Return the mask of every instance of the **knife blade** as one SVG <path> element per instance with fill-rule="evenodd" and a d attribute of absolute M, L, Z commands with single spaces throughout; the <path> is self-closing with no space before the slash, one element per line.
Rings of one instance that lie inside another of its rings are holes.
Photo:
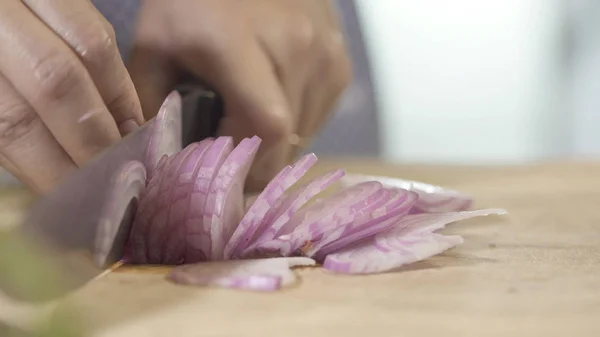
<path fill-rule="evenodd" d="M 23 224 L 0 240 L 6 242 L 25 239 L 38 255 L 43 255 L 44 259 L 59 271 L 62 277 L 61 284 L 52 291 L 41 295 L 24 293 L 17 283 L 3 282 L 4 277 L 0 278 L 0 289 L 13 298 L 29 301 L 47 301 L 61 296 L 80 287 L 96 277 L 104 273 L 122 258 L 125 244 L 133 222 L 133 218 L 138 200 L 130 200 L 123 218 L 118 227 L 111 231 L 111 237 L 103 239 L 110 245 L 109 252 L 98 261 L 94 261 L 95 244 L 97 240 L 99 223 L 109 187 L 114 183 L 115 175 L 124 164 L 131 161 L 144 162 L 151 132 L 151 120 L 133 133 L 125 137 L 118 143 L 105 151 L 90 163 L 69 175 L 58 187 L 35 203 L 27 215 Z M 177 89 L 182 95 L 182 145 L 185 146 L 193 142 L 216 135 L 220 121 L 223 117 L 223 105 L 218 95 L 202 86 L 191 83 Z M 10 272 L 0 270 L 0 275 Z M 51 281 L 40 279 L 41 283 Z"/>

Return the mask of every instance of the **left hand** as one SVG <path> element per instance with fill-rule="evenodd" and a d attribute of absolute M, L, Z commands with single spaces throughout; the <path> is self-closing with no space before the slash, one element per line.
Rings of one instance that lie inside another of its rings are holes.
<path fill-rule="evenodd" d="M 337 101 L 351 79 L 351 65 L 338 19 L 330 0 L 145 0 L 141 13 L 136 41 L 129 68 L 147 118 L 154 117 L 162 101 L 177 83 L 178 77 L 185 72 L 191 72 L 221 94 L 225 102 L 225 116 L 218 135 L 233 136 L 237 144 L 242 138 L 258 135 L 263 141 L 248 180 L 250 189 L 260 189 L 282 168 L 295 158 L 299 146 L 292 144 L 299 138 L 301 143 L 309 142 L 327 120 Z"/>

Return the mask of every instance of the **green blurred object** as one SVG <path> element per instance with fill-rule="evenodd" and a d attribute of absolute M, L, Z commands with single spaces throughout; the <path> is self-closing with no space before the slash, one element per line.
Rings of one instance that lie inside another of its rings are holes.
<path fill-rule="evenodd" d="M 27 330 L 1 322 L 0 323 L 0 336 L 5 337 L 85 337 L 86 335 L 83 331 L 75 322 L 73 315 L 69 315 L 62 313 L 53 315 L 51 319 L 43 323 L 41 323 Z"/>
<path fill-rule="evenodd" d="M 0 275 L 0 288 L 8 293 L 15 294 L 26 297 L 35 296 L 43 296 L 57 288 L 60 283 L 61 278 L 59 272 L 54 268 L 52 268 L 52 263 L 43 255 L 37 252 L 33 245 L 20 237 L 3 233 L 0 237 Z"/>
<path fill-rule="evenodd" d="M 38 249 L 24 239 L 15 236 L 0 232 L 0 290 L 4 292 L 8 291 L 24 297 L 44 296 L 55 291 L 59 288 L 65 279 L 47 256 L 40 254 Z M 5 322 L 0 322 L 0 337 L 67 337 L 84 336 L 80 327 L 76 324 L 77 320 L 71 312 L 63 308 L 53 313 L 50 317 L 43 317 L 33 326 L 27 330 L 17 327 Z"/>

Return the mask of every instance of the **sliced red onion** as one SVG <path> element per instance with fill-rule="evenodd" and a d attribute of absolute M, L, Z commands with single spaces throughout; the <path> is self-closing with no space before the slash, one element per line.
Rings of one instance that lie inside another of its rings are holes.
<path fill-rule="evenodd" d="M 166 99 L 163 103 L 157 115 L 154 119 L 152 133 L 149 140 L 146 165 L 148 172 L 148 177 L 151 177 L 154 170 L 163 154 L 170 156 L 178 152 L 182 149 L 182 133 L 181 96 L 174 90 Z"/>
<path fill-rule="evenodd" d="M 203 152 L 203 148 L 197 143 L 190 145 L 182 151 L 181 155 L 172 156 L 160 185 L 160 197 L 158 205 L 154 205 L 154 209 L 155 215 L 152 216 L 153 221 L 147 224 L 146 232 L 148 245 L 147 250 L 147 258 L 150 263 L 163 263 L 161 256 L 165 246 L 164 242 L 166 237 L 167 232 L 173 232 L 174 227 L 169 223 L 170 209 L 174 206 L 176 201 L 175 196 L 176 186 L 176 182 L 182 174 L 182 167 L 189 161 L 202 156 Z"/>
<path fill-rule="evenodd" d="M 345 175 L 343 170 L 333 171 L 310 181 L 293 191 L 289 191 L 317 161 L 313 153 L 305 156 L 291 166 L 285 167 L 256 198 L 245 205 L 243 191 L 245 180 L 261 141 L 258 137 L 243 140 L 235 148 L 230 137 L 208 139 L 181 150 L 180 120 L 180 97 L 173 93 L 165 102 L 150 131 L 145 167 L 151 174 L 141 195 L 133 229 L 130 236 L 131 259 L 136 263 L 196 264 L 177 267 L 171 276 L 176 282 L 261 290 L 275 290 L 294 275 L 288 268 L 295 263 L 314 264 L 314 260 L 303 258 L 297 260 L 284 258 L 261 260 L 247 260 L 222 263 L 216 261 L 254 257 L 304 255 L 323 261 L 328 270 L 345 273 L 368 273 L 385 271 L 438 254 L 462 242 L 460 236 L 445 236 L 434 232 L 448 223 L 487 214 L 504 214 L 502 210 L 485 210 L 469 212 L 453 212 L 469 208 L 473 199 L 461 193 L 422 183 L 378 176 Z M 341 178 L 344 188 L 330 197 L 310 202 L 318 195 Z"/>
<path fill-rule="evenodd" d="M 184 225 L 188 215 L 188 210 L 190 206 L 190 200 L 195 172 L 202 161 L 208 149 L 215 142 L 211 139 L 207 139 L 195 144 L 198 145 L 191 153 L 184 157 L 177 170 L 177 174 L 171 186 L 170 197 L 170 207 L 168 213 L 167 225 L 160 235 L 167 240 L 163 248 L 161 259 L 163 264 L 178 264 L 184 261 L 184 245 L 187 229 Z M 189 148 L 193 147 L 193 144 L 187 147 Z"/>
<path fill-rule="evenodd" d="M 171 157 L 167 157 L 163 164 L 155 169 L 155 174 L 149 178 L 147 190 L 142 194 L 142 200 L 137 210 L 130 238 L 129 243 L 132 248 L 133 260 L 139 263 L 151 263 L 150 252 L 150 248 L 157 243 L 153 238 L 158 236 L 152 229 L 154 223 L 162 227 L 161 224 L 166 224 L 167 211 L 170 203 L 164 196 L 168 191 L 168 184 L 164 183 L 170 178 L 169 174 L 175 156 Z M 152 197 L 153 202 L 146 201 Z M 158 261 L 153 262 L 158 264 Z M 186 156 L 184 155 L 178 157 Z"/>
<path fill-rule="evenodd" d="M 147 185 L 145 189 L 142 193 L 142 198 L 138 207 L 139 213 L 142 215 L 150 217 L 152 213 L 146 211 L 146 207 L 150 206 L 151 207 L 153 206 L 151 201 L 153 201 L 160 193 L 159 189 L 162 178 L 165 174 L 163 172 L 170 161 L 168 155 L 163 155 L 154 171 L 157 172 L 156 179 L 151 179 L 147 177 Z"/>
<path fill-rule="evenodd" d="M 285 286 L 293 284 L 295 280 L 295 273 L 289 268 L 297 266 L 310 266 L 315 265 L 315 261 L 309 258 L 299 257 L 294 257 L 290 258 L 276 258 L 253 260 L 244 260 L 220 262 L 207 262 L 180 266 L 175 268 L 169 276 L 170 279 L 179 284 L 193 285 L 214 286 L 259 291 L 273 291 Z"/>
<path fill-rule="evenodd" d="M 212 222 L 203 220 L 211 214 L 206 209 L 207 198 L 210 192 L 211 185 L 220 169 L 227 158 L 232 152 L 234 148 L 232 137 L 218 137 L 213 143 L 207 152 L 200 165 L 194 173 L 193 182 L 189 203 L 190 205 L 187 217 L 184 223 L 185 237 L 185 249 L 184 260 L 188 263 L 192 263 L 208 260 L 211 254 L 211 236 L 210 227 Z"/>
<path fill-rule="evenodd" d="M 106 264 L 112 254 L 116 253 L 112 251 L 115 247 L 126 244 L 123 242 L 115 242 L 115 238 L 119 237 L 119 230 L 125 228 L 129 229 L 129 226 L 121 226 L 122 221 L 132 221 L 141 193 L 145 186 L 146 180 L 146 171 L 144 166 L 141 162 L 133 161 L 125 164 L 120 171 L 117 171 L 114 179 L 108 189 L 110 193 L 103 207 L 102 214 L 98 221 L 97 234 L 95 240 L 95 252 L 94 257 L 97 264 L 103 266 Z M 124 252 L 119 252 L 117 254 L 121 254 Z"/>
<path fill-rule="evenodd" d="M 225 247 L 224 254 L 224 259 L 230 259 L 248 231 L 253 231 L 253 227 L 258 227 L 263 219 L 268 210 L 284 190 L 280 186 L 280 181 L 286 177 L 293 168 L 290 166 L 285 166 L 278 174 L 265 188 L 248 209 L 244 206 L 245 214 Z"/>
<path fill-rule="evenodd" d="M 336 273 L 357 274 L 361 274 L 380 273 L 390 271 L 415 262 L 421 261 L 442 253 L 447 250 L 455 246 L 463 243 L 463 239 L 458 235 L 448 236 L 433 233 L 425 235 L 412 235 L 388 238 L 385 240 L 381 238 L 374 242 L 369 242 L 357 248 L 349 248 L 338 253 L 334 253 L 327 256 L 323 265 L 325 269 Z"/>
<path fill-rule="evenodd" d="M 316 163 L 317 159 L 315 155 L 311 153 L 303 157 L 294 164 L 294 166 L 289 166 L 285 168 L 274 178 L 270 182 L 248 210 L 242 219 L 225 248 L 224 255 L 224 259 L 229 259 L 233 255 L 239 255 L 248 245 L 250 241 L 263 221 L 267 221 L 266 216 L 268 212 L 284 193 L 288 189 L 300 180 L 312 166 Z"/>
<path fill-rule="evenodd" d="M 161 253 L 165 246 L 163 242 L 164 231 L 171 227 L 168 223 L 170 210 L 174 203 L 174 191 L 173 187 L 183 168 L 183 164 L 190 158 L 201 156 L 202 148 L 201 144 L 192 144 L 177 155 L 161 160 L 161 165 L 159 165 L 155 171 L 156 174 L 150 179 L 146 191 L 142 197 L 142 201 L 138 208 L 130 237 L 130 244 L 136 254 L 132 259 L 139 263 L 162 263 Z M 155 200 L 152 204 L 148 200 Z"/>
<path fill-rule="evenodd" d="M 414 191 L 419 194 L 419 199 L 410 213 L 437 213 L 461 211 L 467 210 L 471 207 L 473 200 L 470 196 L 460 192 L 421 182 L 388 177 L 356 174 L 348 174 L 341 181 L 343 186 L 351 186 L 364 181 L 377 181 L 387 187 L 394 187 Z"/>
<path fill-rule="evenodd" d="M 264 243 L 274 239 L 277 233 L 289 220 L 293 214 L 306 204 L 310 200 L 325 190 L 344 176 L 346 171 L 339 169 L 327 173 L 309 182 L 291 193 L 288 193 L 280 198 L 265 216 L 260 226 L 257 230 L 250 246 L 245 249 L 241 256 L 247 256 L 257 249 L 257 247 Z"/>
<path fill-rule="evenodd" d="M 362 241 L 327 256 L 324 262 L 324 267 L 329 270 L 340 273 L 349 273 L 358 274 L 383 272 L 398 268 L 404 265 L 425 259 L 438 254 L 461 243 L 463 239 L 459 236 L 445 236 L 433 232 L 450 223 L 475 217 L 496 214 L 506 214 L 506 211 L 499 209 L 489 209 L 485 210 L 409 215 L 400 220 L 394 227 L 387 231 L 378 234 L 371 239 Z"/>
<path fill-rule="evenodd" d="M 295 213 L 285 225 L 280 230 L 276 235 L 285 235 L 297 231 L 309 231 L 313 230 L 321 231 L 323 228 L 322 224 L 326 225 L 332 220 L 340 220 L 349 217 L 358 211 L 370 206 L 373 202 L 381 200 L 381 194 L 376 192 L 382 192 L 382 185 L 377 182 L 364 182 L 345 189 L 324 200 L 318 200 Z"/>
<path fill-rule="evenodd" d="M 285 226 L 281 229 L 276 239 L 265 243 L 256 247 L 259 252 L 270 253 L 278 251 L 283 256 L 289 256 L 305 245 L 318 241 L 326 232 L 351 221 L 353 217 L 372 211 L 376 206 L 387 201 L 382 199 L 386 193 L 379 182 L 365 182 L 346 189 L 325 200 L 319 200 L 295 213 Z"/>
<path fill-rule="evenodd" d="M 222 260 L 225 245 L 238 225 L 243 216 L 244 206 L 243 193 L 244 183 L 255 155 L 261 142 L 260 138 L 254 137 L 250 139 L 245 139 L 240 142 L 227 158 L 219 170 L 217 175 L 211 184 L 205 208 L 205 215 L 203 221 L 210 224 L 211 240 L 211 260 Z"/>
<path fill-rule="evenodd" d="M 361 217 L 357 217 L 343 226 L 338 227 L 320 240 L 303 251 L 304 255 L 309 256 L 317 256 L 322 262 L 324 257 L 330 252 L 334 251 L 386 230 L 392 226 L 408 213 L 418 199 L 418 194 L 414 192 L 400 189 L 388 189 L 395 194 L 383 205 L 377 209 Z"/>

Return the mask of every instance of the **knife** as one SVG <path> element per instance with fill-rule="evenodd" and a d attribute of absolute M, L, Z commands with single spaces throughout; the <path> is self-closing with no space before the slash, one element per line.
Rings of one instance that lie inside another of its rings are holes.
<path fill-rule="evenodd" d="M 23 288 L 23 284 L 10 279 L 11 274 L 34 278 L 38 284 L 50 283 L 56 275 L 22 275 L 25 269 L 14 263 L 10 264 L 7 249 L 0 249 L 0 290 L 15 299 L 29 301 L 46 301 L 60 297 L 108 271 L 117 262 L 122 258 L 125 244 L 132 226 L 137 200 L 130 201 L 125 215 L 120 224 L 107 239 L 110 247 L 109 252 L 99 261 L 94 260 L 95 243 L 101 214 L 108 192 L 108 187 L 113 181 L 116 172 L 128 161 L 138 161 L 143 162 L 148 144 L 152 119 L 133 133 L 125 137 L 118 143 L 105 151 L 90 163 L 69 175 L 60 185 L 33 205 L 21 226 L 12 232 L 0 237 L 0 248 L 25 240 L 29 248 L 48 265 L 52 266 L 61 276 L 60 284 L 40 292 L 33 292 Z M 188 83 L 177 88 L 182 97 L 182 146 L 216 135 L 220 122 L 223 117 L 223 104 L 219 94 L 195 83 Z M 76 186 L 88 185 L 88 192 Z"/>

